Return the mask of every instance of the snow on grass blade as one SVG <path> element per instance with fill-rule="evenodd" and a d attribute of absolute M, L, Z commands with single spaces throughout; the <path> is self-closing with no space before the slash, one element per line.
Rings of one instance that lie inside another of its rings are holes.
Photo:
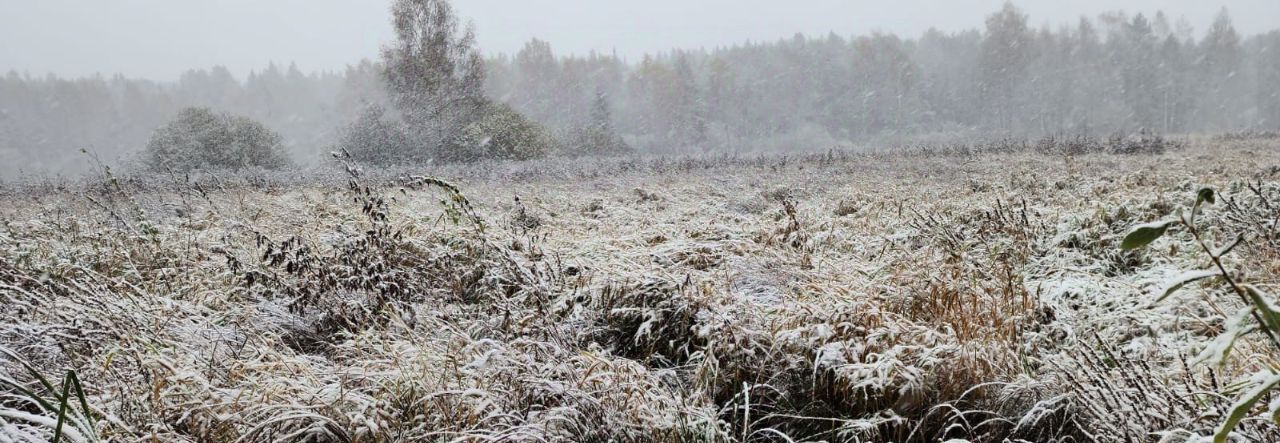
<path fill-rule="evenodd" d="M 1245 307 L 1227 320 L 1224 332 L 1220 334 L 1203 349 L 1191 363 L 1196 364 L 1207 363 L 1217 367 L 1224 365 L 1235 344 L 1243 336 L 1258 329 L 1252 320 L 1253 307 Z"/>
<path fill-rule="evenodd" d="M 1254 285 L 1244 285 L 1245 290 L 1253 304 L 1261 314 L 1262 319 L 1265 323 L 1263 326 L 1275 332 L 1280 332 L 1280 307 L 1273 302 L 1270 296 L 1264 293 Z"/>
<path fill-rule="evenodd" d="M 1187 284 L 1219 275 L 1218 271 L 1206 270 L 1200 271 L 1190 271 L 1179 275 L 1172 279 L 1163 286 L 1159 293 L 1159 295 L 1151 304 L 1157 304 L 1163 301 Z"/>
<path fill-rule="evenodd" d="M 1225 443 L 1234 429 L 1253 409 L 1256 404 L 1273 389 L 1280 384 L 1280 374 L 1267 372 L 1255 374 L 1250 381 L 1253 386 L 1233 404 L 1226 419 L 1219 427 L 1214 437 L 1214 443 Z"/>

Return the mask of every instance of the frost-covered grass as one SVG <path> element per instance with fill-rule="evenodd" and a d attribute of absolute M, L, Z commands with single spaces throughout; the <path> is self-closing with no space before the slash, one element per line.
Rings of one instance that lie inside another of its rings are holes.
<path fill-rule="evenodd" d="M 64 415 L 42 407 L 8 383 L 0 386 L 0 442 L 48 440 L 60 414 L 70 418 L 66 441 L 921 441 L 1179 441 L 1212 435 L 1233 398 L 1230 383 L 1277 361 L 1261 337 L 1244 337 L 1224 367 L 1193 363 L 1240 308 L 1194 284 L 1153 306 L 1168 282 L 1205 265 L 1189 241 L 1171 235 L 1140 251 L 1121 251 L 1118 244 L 1132 226 L 1165 218 L 1199 186 L 1216 186 L 1222 201 L 1204 223 L 1250 238 L 1231 258 L 1258 286 L 1277 292 L 1280 143 L 1272 139 L 1198 140 L 1160 154 L 1060 153 L 1034 149 L 919 149 L 903 155 L 818 153 L 813 155 L 589 160 L 411 170 L 447 181 L 393 180 L 394 173 L 369 170 L 349 184 L 346 174 L 317 177 L 128 178 L 75 185 L 9 187 L 0 201 L 0 345 L 54 382 L 73 369 L 83 383 L 88 411 L 73 396 Z M 58 400 L 16 359 L 0 353 L 0 379 L 11 379 L 41 398 Z M 1276 441 L 1280 433 L 1266 420 L 1249 419 L 1237 431 L 1242 441 Z"/>

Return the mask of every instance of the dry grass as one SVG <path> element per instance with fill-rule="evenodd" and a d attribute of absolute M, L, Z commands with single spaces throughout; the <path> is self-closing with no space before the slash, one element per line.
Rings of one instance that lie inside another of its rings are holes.
<path fill-rule="evenodd" d="M 1174 254 L 1120 253 L 1115 246 L 1129 225 L 1169 213 L 1169 198 L 1200 185 L 1216 185 L 1227 202 L 1215 221 L 1253 238 L 1238 260 L 1260 285 L 1277 285 L 1280 156 L 1274 139 L 1193 140 L 1169 149 L 1133 140 L 1134 153 L 1076 146 L 1069 141 L 912 151 L 911 155 L 849 154 L 745 158 L 583 160 L 539 172 L 539 164 L 441 170 L 435 179 L 395 180 L 352 174 L 313 179 L 171 179 L 164 184 L 123 180 L 9 189 L 0 203 L 0 344 L 52 380 L 74 368 L 84 385 L 92 423 L 63 438 L 116 441 L 946 441 L 1146 441 L 1208 434 L 1225 402 L 1219 381 L 1275 361 L 1265 348 L 1244 343 L 1241 367 L 1207 368 L 1185 363 L 1222 328 L 1219 312 L 1235 312 L 1190 292 L 1153 310 L 1145 305 L 1163 277 L 1197 264 L 1185 245 L 1167 239 L 1156 245 Z M 56 416 L 0 384 L 0 441 L 48 440 Z M 0 356 L 0 375 L 27 387 L 34 377 L 12 358 Z M 1277 430 L 1266 422 L 1247 422 L 1243 438 L 1275 439 Z"/>

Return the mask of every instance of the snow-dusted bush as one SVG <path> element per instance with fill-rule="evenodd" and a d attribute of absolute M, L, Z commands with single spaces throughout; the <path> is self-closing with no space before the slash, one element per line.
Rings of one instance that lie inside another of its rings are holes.
<path fill-rule="evenodd" d="M 341 130 L 337 147 L 347 152 L 359 163 L 381 166 L 422 164 L 433 161 L 449 163 L 465 163 L 483 160 L 527 160 L 545 157 L 553 150 L 554 141 L 545 128 L 502 103 L 486 103 L 477 119 L 446 136 L 442 141 L 435 142 L 432 134 L 423 132 L 396 118 L 380 107 L 370 107 L 358 120 Z"/>
<path fill-rule="evenodd" d="M 561 154 L 572 156 L 611 156 L 629 153 L 634 150 L 623 138 L 609 129 L 592 126 L 570 129 L 561 147 Z"/>
<path fill-rule="evenodd" d="M 437 156 L 440 160 L 450 162 L 470 162 L 482 160 L 528 160 L 544 157 L 552 151 L 553 139 L 543 127 L 503 103 L 489 103 L 484 106 L 480 117 L 446 139 Z"/>
<path fill-rule="evenodd" d="M 144 163 L 152 170 L 172 170 L 183 172 L 200 169 L 232 170 L 237 171 L 251 168 L 282 169 L 290 163 L 283 149 L 281 136 L 262 124 L 246 117 L 215 112 L 207 108 L 188 108 L 181 111 L 173 121 L 155 131 L 144 150 Z"/>
<path fill-rule="evenodd" d="M 349 153 L 356 162 L 380 166 L 417 163 L 424 161 L 429 157 L 424 145 L 415 143 L 404 124 L 387 116 L 385 108 L 376 105 L 367 108 L 358 119 L 341 130 L 338 138 L 337 147 Z"/>

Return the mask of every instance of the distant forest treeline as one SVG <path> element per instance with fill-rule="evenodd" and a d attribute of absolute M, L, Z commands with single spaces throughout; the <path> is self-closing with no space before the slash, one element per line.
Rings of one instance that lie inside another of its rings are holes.
<path fill-rule="evenodd" d="M 1245 37 L 1238 34 L 1224 9 L 1209 29 L 1197 34 L 1184 22 L 1173 23 L 1161 12 L 1153 16 L 1112 13 L 1053 28 L 1033 28 L 1019 9 L 1009 6 L 987 18 L 985 29 L 951 33 L 930 31 L 915 40 L 882 33 L 853 37 L 804 37 L 712 49 L 676 51 L 629 61 L 611 55 L 559 56 L 547 42 L 535 40 L 514 56 L 500 55 L 487 60 L 487 92 L 558 133 L 589 123 L 604 97 L 618 132 L 641 151 L 810 149 L 884 138 L 939 134 L 978 135 L 1105 134 L 1145 130 L 1167 133 L 1280 130 L 1280 31 Z M 114 76 L 71 79 L 10 73 L 0 78 L 0 175 L 11 178 L 19 171 L 41 174 L 78 172 L 90 164 L 82 148 L 111 163 L 130 159 L 154 131 L 184 106 L 206 106 L 251 117 L 281 133 L 298 163 L 314 162 L 329 149 L 341 128 L 358 118 L 368 105 L 388 102 L 379 64 L 365 60 L 341 72 L 303 73 L 295 66 L 272 65 L 241 80 L 222 67 L 186 72 L 178 81 L 165 83 Z"/>

